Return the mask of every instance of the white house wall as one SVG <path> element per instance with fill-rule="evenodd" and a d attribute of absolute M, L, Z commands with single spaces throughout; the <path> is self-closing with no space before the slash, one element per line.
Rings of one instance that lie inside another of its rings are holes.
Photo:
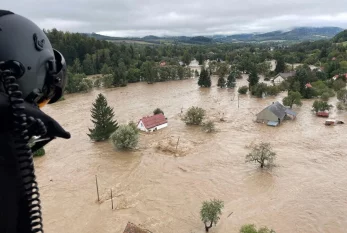
<path fill-rule="evenodd" d="M 142 131 L 148 132 L 146 131 L 148 131 L 144 126 L 142 122 L 143 121 L 140 121 L 137 126 L 137 128 L 141 130 Z"/>
<path fill-rule="evenodd" d="M 166 124 L 159 125 L 148 130 L 151 131 L 155 130 L 155 128 L 158 130 L 162 129 L 168 126 L 168 123 L 164 123 Z"/>
<path fill-rule="evenodd" d="M 284 80 L 284 78 L 280 76 L 279 76 L 275 78 L 274 81 L 275 84 L 279 84 L 283 82 Z"/>

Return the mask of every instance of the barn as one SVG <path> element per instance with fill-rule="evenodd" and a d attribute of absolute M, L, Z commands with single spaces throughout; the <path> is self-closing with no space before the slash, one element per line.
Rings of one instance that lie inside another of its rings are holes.
<path fill-rule="evenodd" d="M 138 122 L 137 127 L 139 129 L 142 131 L 148 132 L 152 132 L 158 130 L 159 130 L 168 126 L 168 122 L 164 115 L 162 114 L 156 114 L 156 115 L 144 117 Z"/>
<path fill-rule="evenodd" d="M 296 117 L 296 113 L 291 110 L 284 107 L 281 103 L 277 101 L 267 107 L 257 114 L 257 119 L 256 121 L 261 123 L 265 123 L 270 126 L 276 126 L 283 122 L 283 121 L 287 115 L 289 115 L 295 118 Z"/>

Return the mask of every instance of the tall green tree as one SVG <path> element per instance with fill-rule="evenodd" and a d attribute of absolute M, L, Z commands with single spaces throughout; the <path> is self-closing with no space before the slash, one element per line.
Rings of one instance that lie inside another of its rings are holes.
<path fill-rule="evenodd" d="M 203 56 L 201 53 L 199 53 L 198 58 L 199 65 L 203 65 L 204 61 Z"/>
<path fill-rule="evenodd" d="M 93 125 L 94 123 L 94 128 L 89 130 L 90 133 L 88 135 L 92 141 L 103 141 L 108 139 L 111 135 L 114 132 L 118 129 L 118 125 L 117 121 L 113 120 L 114 116 L 114 113 L 113 108 L 111 108 L 108 104 L 106 99 L 105 96 L 100 93 L 97 97 L 95 102 L 93 103 L 93 107 L 91 110 L 91 114 Z"/>
<path fill-rule="evenodd" d="M 182 60 L 184 64 L 185 62 L 185 65 L 189 65 L 192 59 L 192 57 L 190 53 L 186 50 L 183 55 Z"/>
<path fill-rule="evenodd" d="M 280 56 L 279 58 L 278 56 L 277 63 L 275 70 L 276 73 L 280 73 L 285 71 L 285 67 L 286 67 L 284 58 L 282 57 L 284 56 Z"/>
<path fill-rule="evenodd" d="M 283 98 L 283 103 L 285 106 L 289 106 L 291 109 L 294 104 L 298 106 L 301 106 L 302 104 L 301 99 L 302 97 L 300 93 L 296 91 L 289 91 L 288 96 Z"/>
<path fill-rule="evenodd" d="M 224 202 L 220 200 L 216 199 L 215 199 L 208 201 L 204 201 L 201 208 L 200 212 L 200 216 L 202 221 L 205 225 L 205 231 L 209 233 L 209 229 L 212 228 L 213 224 L 217 224 L 220 218 L 221 213 L 222 215 L 222 210 L 224 207 Z"/>
<path fill-rule="evenodd" d="M 337 92 L 337 96 L 338 100 L 342 101 L 345 105 L 347 101 L 347 90 L 345 89 L 343 90 L 341 90 Z"/>
<path fill-rule="evenodd" d="M 147 82 L 147 83 L 151 84 L 155 82 L 157 77 L 157 72 L 156 74 L 155 66 L 154 62 L 151 62 L 147 61 L 143 63 L 141 67 L 141 71 L 142 75 Z"/>
<path fill-rule="evenodd" d="M 95 74 L 95 70 L 94 68 L 95 66 L 91 55 L 90 54 L 86 54 L 85 58 L 83 62 L 83 69 L 87 75 Z"/>
<path fill-rule="evenodd" d="M 199 82 L 198 80 L 198 85 L 201 87 L 211 87 L 211 79 L 209 74 L 207 70 L 203 69 L 202 69 L 200 73 Z"/>
<path fill-rule="evenodd" d="M 227 82 L 227 84 L 226 84 L 228 88 L 234 88 L 236 85 L 236 74 L 235 72 L 231 72 L 228 77 Z"/>
<path fill-rule="evenodd" d="M 257 83 L 258 85 L 259 79 L 257 72 L 254 69 L 250 74 L 248 79 L 249 85 L 249 89 L 251 90 L 253 86 L 255 86 Z"/>
<path fill-rule="evenodd" d="M 74 73 L 83 73 L 83 68 L 81 64 L 79 59 L 77 58 L 75 58 L 73 64 L 70 68 L 71 72 Z"/>
<path fill-rule="evenodd" d="M 229 71 L 229 65 L 226 63 L 219 63 L 218 65 L 217 72 L 219 76 L 224 78 L 224 77 Z"/>

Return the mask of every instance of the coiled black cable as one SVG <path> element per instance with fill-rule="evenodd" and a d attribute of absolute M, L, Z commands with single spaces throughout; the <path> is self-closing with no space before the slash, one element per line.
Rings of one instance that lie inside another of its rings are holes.
<path fill-rule="evenodd" d="M 19 86 L 16 82 L 16 78 L 12 76 L 10 71 L 4 71 L 5 75 L 3 76 L 4 86 L 9 97 L 13 118 L 14 128 L 15 148 L 18 158 L 18 164 L 23 188 L 22 191 L 27 204 L 28 214 L 32 233 L 44 233 L 43 228 L 40 197 L 38 185 L 36 179 L 31 148 L 29 146 L 29 142 L 30 138 L 28 134 L 28 122 L 37 124 L 38 132 L 45 134 L 47 131 L 45 125 L 40 119 L 28 118 L 27 117 L 24 111 L 25 110 L 24 101 L 22 97 L 22 93 L 19 89 Z"/>

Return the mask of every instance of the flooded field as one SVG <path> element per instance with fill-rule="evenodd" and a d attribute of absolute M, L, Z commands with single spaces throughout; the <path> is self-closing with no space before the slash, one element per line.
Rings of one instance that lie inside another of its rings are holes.
<path fill-rule="evenodd" d="M 204 233 L 204 226 L 199 217 L 201 202 L 213 198 L 224 199 L 225 205 L 220 222 L 209 232 L 216 233 L 236 233 L 243 224 L 253 223 L 259 226 L 265 225 L 274 229 L 279 233 L 345 233 L 347 226 L 347 159 L 346 126 L 324 126 L 324 119 L 315 117 L 310 110 L 313 101 L 304 101 L 302 108 L 294 108 L 298 113 L 297 119 L 274 128 L 254 122 L 255 114 L 272 102 L 283 98 L 284 93 L 274 98 L 258 99 L 240 95 L 239 104 L 234 90 L 216 88 L 217 78 L 214 76 L 212 89 L 199 89 L 196 79 L 152 84 L 138 83 L 122 88 L 99 90 L 86 94 L 66 95 L 66 100 L 45 108 L 45 112 L 57 119 L 73 136 L 70 140 L 57 139 L 46 147 L 46 156 L 34 160 L 41 193 L 45 232 L 83 233 L 122 233 L 128 221 L 139 224 L 155 233 Z M 141 134 L 138 150 L 131 152 L 117 152 L 109 142 L 92 143 L 87 135 L 88 127 L 92 127 L 90 119 L 90 108 L 99 91 L 104 93 L 113 109 L 119 124 L 137 120 L 146 115 L 150 115 L 155 108 L 160 107 L 168 118 L 169 127 L 152 134 Z M 277 154 L 276 167 L 262 171 L 254 164 L 245 164 L 245 155 L 249 152 L 248 145 L 262 140 L 271 143 Z M 181 111 L 185 111 L 191 106 L 200 106 L 207 110 L 208 119 L 214 120 L 219 131 L 213 134 L 206 134 L 199 128 L 186 126 L 180 119 Z M 177 140 L 179 136 L 180 140 L 177 153 L 161 150 L 158 144 Z M 334 108 L 333 118 L 347 121 L 347 113 L 340 113 Z M 101 201 L 97 201 L 94 175 L 98 176 Z M 112 188 L 116 210 L 111 211 L 110 192 Z M 237 85 L 243 85 L 247 83 L 245 78 Z M 223 117 L 225 122 L 218 121 Z"/>

